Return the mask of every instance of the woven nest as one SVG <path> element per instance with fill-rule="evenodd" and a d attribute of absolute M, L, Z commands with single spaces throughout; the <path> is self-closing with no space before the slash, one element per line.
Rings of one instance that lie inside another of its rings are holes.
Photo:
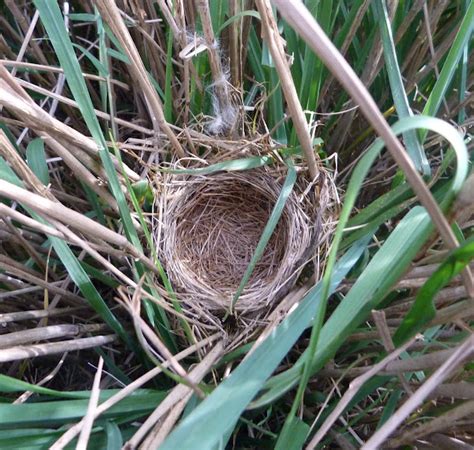
<path fill-rule="evenodd" d="M 177 178 L 166 184 L 164 206 L 162 217 L 162 235 L 159 239 L 160 255 L 178 297 L 184 304 L 184 311 L 202 322 L 222 328 L 222 319 L 231 309 L 232 302 L 282 189 L 282 184 L 276 175 L 265 168 L 235 173 L 219 173 L 203 177 Z M 233 312 L 237 318 L 254 318 L 260 318 L 270 311 L 272 304 L 279 300 L 293 285 L 310 254 L 315 252 L 314 243 L 317 237 L 315 211 L 309 211 L 306 202 L 302 202 L 293 190 L 287 200 L 281 217 L 250 278 L 234 306 Z"/>

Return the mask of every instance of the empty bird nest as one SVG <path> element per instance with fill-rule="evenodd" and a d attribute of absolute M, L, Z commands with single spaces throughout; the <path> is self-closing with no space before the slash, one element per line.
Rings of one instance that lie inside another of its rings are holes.
<path fill-rule="evenodd" d="M 189 175 L 166 175 L 160 190 L 159 200 L 161 212 L 160 225 L 156 227 L 156 236 L 161 258 L 184 313 L 204 326 L 201 330 L 214 331 L 218 329 L 232 335 L 248 335 L 261 324 L 281 298 L 289 291 L 308 262 L 315 260 L 327 233 L 326 229 L 328 205 L 326 182 L 321 183 L 316 197 L 314 188 L 305 193 L 297 183 L 288 195 L 279 220 L 251 272 L 247 271 L 282 190 L 286 172 L 280 167 L 264 167 L 238 172 L 220 172 L 203 176 Z"/>

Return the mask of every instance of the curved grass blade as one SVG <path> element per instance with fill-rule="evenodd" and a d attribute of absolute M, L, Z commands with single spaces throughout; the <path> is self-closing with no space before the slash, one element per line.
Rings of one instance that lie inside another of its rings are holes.
<path fill-rule="evenodd" d="M 414 208 L 400 223 L 360 276 L 355 284 L 324 326 L 321 332 L 322 323 L 315 320 L 309 346 L 293 367 L 269 382 L 269 391 L 257 404 L 265 404 L 292 388 L 298 381 L 301 375 L 301 366 L 305 367 L 297 396 L 301 397 L 310 375 L 320 368 L 337 350 L 346 338 L 372 308 L 376 306 L 386 295 L 428 237 L 431 224 L 423 209 Z M 324 312 L 329 290 L 329 280 L 339 246 L 342 240 L 342 236 L 359 191 L 374 161 L 384 146 L 383 141 L 377 138 L 367 153 L 356 166 L 350 180 L 328 259 L 323 280 L 323 295 L 319 307 Z M 448 207 L 456 194 L 461 188 L 468 172 L 468 156 L 466 147 L 461 137 L 451 125 L 437 118 L 418 116 L 402 119 L 393 126 L 394 133 L 399 134 L 411 129 L 425 128 L 438 132 L 450 142 L 456 152 L 457 162 L 456 172 L 441 204 L 444 209 Z M 272 392 L 271 382 L 277 383 Z"/>
<path fill-rule="evenodd" d="M 256 156 L 254 157 L 244 158 L 216 163 L 203 168 L 187 169 L 171 169 L 161 168 L 160 171 L 168 173 L 177 174 L 200 175 L 207 175 L 222 171 L 243 171 L 261 167 L 268 164 L 272 163 L 274 160 L 272 156 Z"/>
<path fill-rule="evenodd" d="M 112 450 L 121 449 L 123 445 L 123 437 L 119 427 L 114 421 L 108 420 L 105 424 L 105 428 L 107 439 L 107 446 L 106 450 Z"/>
<path fill-rule="evenodd" d="M 409 339 L 420 330 L 435 317 L 436 309 L 434 302 L 435 295 L 468 265 L 474 258 L 474 237 L 464 242 L 459 248 L 451 252 L 439 267 L 420 289 L 413 305 L 394 335 L 393 340 L 395 345 L 399 346 Z"/>
<path fill-rule="evenodd" d="M 262 256 L 267 245 L 279 221 L 287 200 L 293 189 L 296 179 L 296 171 L 290 159 L 288 159 L 288 172 L 284 183 L 282 189 L 260 238 L 254 253 L 248 265 L 233 299 L 230 312 L 232 313 L 234 307 L 249 280 L 256 265 Z"/>
<path fill-rule="evenodd" d="M 433 88 L 426 103 L 422 113 L 423 115 L 434 116 L 438 110 L 456 71 L 459 62 L 466 46 L 474 30 L 474 1 L 471 1 L 465 13 L 458 32 L 452 44 L 444 63 L 438 79 Z M 422 143 L 426 137 L 426 132 L 421 132 Z"/>
<path fill-rule="evenodd" d="M 402 78 L 399 66 L 388 13 L 385 0 L 376 0 L 373 5 L 378 21 L 381 34 L 387 73 L 393 98 L 399 118 L 409 117 L 413 116 L 403 84 Z M 404 133 L 404 138 L 407 150 L 411 157 L 418 171 L 422 172 L 426 176 L 430 175 L 430 167 L 423 148 L 420 143 L 417 135 L 414 130 L 409 130 Z"/>
<path fill-rule="evenodd" d="M 30 391 L 39 394 L 48 395 L 54 397 L 76 399 L 87 399 L 91 396 L 89 391 L 79 391 L 73 392 L 63 391 L 59 391 L 28 383 L 6 375 L 0 374 L 0 392 L 7 393 Z"/>
<path fill-rule="evenodd" d="M 252 17 L 258 20 L 261 20 L 260 14 L 256 11 L 252 10 L 246 10 L 238 13 L 228 19 L 221 25 L 217 31 L 216 36 L 219 36 L 224 29 L 235 21 L 247 16 Z"/>
<path fill-rule="evenodd" d="M 238 366 L 232 374 L 225 380 L 179 424 L 160 448 L 162 450 L 207 450 L 220 442 L 227 430 L 234 426 L 243 410 L 261 388 L 265 381 L 275 369 L 303 331 L 310 323 L 315 311 L 315 306 L 321 298 L 321 285 L 319 284 L 312 288 L 300 303 L 300 307 L 290 314 L 254 352 Z M 353 246 L 337 263 L 331 283 L 331 290 L 335 289 L 362 254 L 367 245 L 369 238 L 365 238 Z"/>

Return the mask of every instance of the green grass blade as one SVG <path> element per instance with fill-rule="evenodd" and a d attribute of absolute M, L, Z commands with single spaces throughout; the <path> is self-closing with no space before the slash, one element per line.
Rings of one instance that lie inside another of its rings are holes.
<path fill-rule="evenodd" d="M 420 330 L 435 317 L 436 311 L 434 300 L 435 295 L 466 267 L 474 258 L 474 237 L 462 243 L 462 245 L 450 253 L 440 266 L 420 289 L 413 305 L 393 337 L 394 344 L 398 346 L 410 338 Z"/>
<path fill-rule="evenodd" d="M 287 372 L 292 373 L 284 385 L 284 389 L 290 389 L 300 376 L 300 366 L 302 365 L 304 369 L 296 400 L 300 399 L 310 375 L 319 367 L 320 362 L 317 357 L 318 349 L 323 347 L 334 352 L 356 325 L 355 317 L 362 316 L 367 312 L 367 305 L 375 306 L 386 294 L 415 255 L 414 249 L 418 249 L 427 238 L 430 222 L 425 219 L 419 230 L 407 232 L 406 236 L 397 232 L 400 226 L 390 235 L 386 243 L 374 257 L 347 296 L 344 302 L 338 307 L 322 330 L 334 322 L 339 323 L 332 331 L 333 344 L 329 346 L 325 340 L 323 345 L 318 344 L 325 334 L 320 334 L 322 323 L 315 320 L 308 348 L 295 366 Z M 383 148 L 383 142 L 378 138 L 355 168 L 349 183 L 328 259 L 323 279 L 322 298 L 319 307 L 322 312 L 315 317 L 322 317 L 329 290 L 329 280 L 339 246 L 342 240 L 342 236 L 359 191 L 375 159 Z M 453 127 L 440 119 L 419 116 L 402 119 L 393 126 L 393 132 L 399 134 L 411 129 L 424 128 L 436 131 L 447 139 L 456 151 L 457 161 L 457 169 L 452 182 L 443 199 L 443 204 L 446 208 L 460 189 L 467 175 L 468 165 L 467 151 L 463 140 Z M 349 304 L 348 298 L 355 289 L 358 294 Z M 383 266 L 385 273 L 382 277 L 379 271 Z M 291 380 L 295 369 L 297 372 L 296 379 Z M 387 259 L 386 254 L 389 250 L 393 255 Z M 314 360 L 309 360 L 309 355 L 315 355 Z M 409 248 L 405 245 L 409 239 L 411 243 Z M 344 305 L 348 305 L 351 310 L 347 312 Z M 279 396 L 283 393 L 279 384 Z M 413 234 L 417 234 L 417 239 L 413 240 Z M 411 220 L 410 213 L 405 218 Z M 272 392 L 271 399 L 277 394 Z M 364 286 L 359 290 L 358 285 Z M 353 308 L 359 308 L 358 312 Z"/>
<path fill-rule="evenodd" d="M 72 280 L 78 287 L 91 306 L 100 316 L 121 338 L 125 343 L 126 341 L 132 349 L 134 345 L 130 337 L 119 320 L 113 314 L 81 265 L 77 258 L 69 247 L 67 243 L 56 237 L 50 236 L 49 238 L 55 251 L 68 272 Z M 45 223 L 38 215 L 37 219 Z"/>
<path fill-rule="evenodd" d="M 175 174 L 204 175 L 207 175 L 222 171 L 244 171 L 264 166 L 273 162 L 274 160 L 272 156 L 256 156 L 254 157 L 244 158 L 221 162 L 207 166 L 208 167 L 189 169 L 159 169 L 164 172 Z"/>
<path fill-rule="evenodd" d="M 23 186 L 21 182 L 12 168 L 8 165 L 4 159 L 0 155 L 0 178 L 11 183 L 21 187 Z"/>
<path fill-rule="evenodd" d="M 469 62 L 468 58 L 469 52 L 469 40 L 464 46 L 463 52 L 459 66 L 459 103 L 461 104 L 464 102 L 467 90 L 467 85 Z M 465 121 L 466 117 L 466 108 L 462 107 L 458 114 L 458 123 L 461 124 Z M 467 11 L 468 5 L 469 7 L 470 0 L 464 0 L 463 8 L 463 12 Z"/>
<path fill-rule="evenodd" d="M 97 15 L 97 31 L 99 43 L 98 45 L 99 51 L 99 61 L 101 65 L 104 69 L 102 73 L 99 69 L 99 72 L 100 75 L 107 79 L 110 75 L 109 58 L 107 52 L 106 35 L 101 16 L 99 14 L 95 6 L 95 11 Z M 112 115 L 114 112 L 112 107 L 108 108 L 109 106 L 109 101 L 113 102 L 112 96 L 111 94 L 109 98 L 109 89 L 107 81 L 99 81 L 99 89 L 101 101 L 101 106 L 103 111 L 109 110 Z M 112 126 L 114 125 L 114 121 L 112 121 Z"/>
<path fill-rule="evenodd" d="M 376 158 L 382 150 L 385 144 L 378 138 L 370 149 L 357 165 L 352 175 L 347 189 L 343 206 L 329 254 L 322 284 L 322 298 L 313 325 L 309 344 L 307 350 L 307 358 L 304 363 L 304 367 L 300 383 L 293 404 L 292 409 L 287 419 L 287 423 L 292 421 L 302 400 L 306 387 L 312 372 L 313 365 L 311 357 L 316 351 L 325 314 L 329 290 L 331 274 L 336 260 L 336 255 L 342 240 L 343 233 L 359 192 L 366 177 Z M 461 176 L 461 180 L 458 191 L 467 174 L 462 165 L 462 159 L 467 157 L 464 144 L 457 134 L 453 134 L 454 129 L 445 122 L 440 121 L 438 133 L 446 133 L 445 137 L 459 150 L 458 172 Z M 422 122 L 428 127 L 433 127 L 438 120 L 419 118 L 412 120 L 408 117 L 394 125 L 394 132 L 400 132 L 399 129 L 405 127 L 409 130 L 414 130 L 417 123 Z"/>
<path fill-rule="evenodd" d="M 40 138 L 36 138 L 31 141 L 28 145 L 26 151 L 27 162 L 32 171 L 45 186 L 48 186 L 50 181 L 49 178 L 49 174 L 44 147 L 44 141 Z"/>
<path fill-rule="evenodd" d="M 72 45 L 73 47 L 78 49 L 80 53 L 81 53 L 87 58 L 97 71 L 100 76 L 106 77 L 109 74 L 105 65 L 89 51 L 84 47 L 78 44 L 73 43 Z M 103 85 L 104 81 L 100 81 L 101 85 Z"/>
<path fill-rule="evenodd" d="M 254 75 L 257 82 L 261 83 L 265 83 L 265 74 L 261 63 L 262 59 L 262 48 L 256 32 L 254 28 L 251 28 L 249 36 L 249 45 L 248 52 L 249 63 L 252 69 Z"/>
<path fill-rule="evenodd" d="M 67 400 L 38 402 L 34 403 L 12 404 L 0 404 L 0 416 L 2 420 L 0 427 L 4 428 L 11 427 L 41 426 L 45 427 L 59 424 L 68 423 L 82 419 L 86 413 L 89 400 L 86 399 L 82 400 Z M 144 414 L 154 409 L 166 396 L 166 392 L 144 390 L 144 392 L 131 396 L 125 398 L 120 402 L 109 409 L 102 415 L 103 419 L 121 415 L 134 414 Z M 102 399 L 106 396 L 102 393 Z"/>
<path fill-rule="evenodd" d="M 60 398 L 81 399 L 86 399 L 90 397 L 90 392 L 86 391 L 73 392 L 63 391 L 59 391 L 28 383 L 6 375 L 0 374 L 0 392 L 6 393 L 30 391 L 36 393 Z"/>
<path fill-rule="evenodd" d="M 291 162 L 288 158 L 288 172 L 280 194 L 277 200 L 260 238 L 254 253 L 248 265 L 233 299 L 231 307 L 231 312 L 243 291 L 251 276 L 256 265 L 262 256 L 267 245 L 278 223 L 285 206 L 287 200 L 293 190 L 294 184 L 296 181 L 296 170 Z"/>
<path fill-rule="evenodd" d="M 120 429 L 117 424 L 109 420 L 105 424 L 105 428 L 107 439 L 107 445 L 106 450 L 117 450 L 122 448 L 123 444 L 123 438 Z"/>
<path fill-rule="evenodd" d="M 311 373 L 316 372 L 333 357 L 337 350 L 344 342 L 348 335 L 365 320 L 370 311 L 378 305 L 391 287 L 404 272 L 409 264 L 423 244 L 428 238 L 432 228 L 428 214 L 420 207 L 416 207 L 408 213 L 391 234 L 381 249 L 377 252 L 349 292 L 322 328 L 315 353 L 312 354 Z M 270 379 L 266 385 L 264 394 L 252 403 L 252 408 L 260 408 L 273 402 L 299 383 L 305 362 L 310 354 L 308 348 L 295 364 L 288 370 Z"/>
<path fill-rule="evenodd" d="M 251 10 L 246 10 L 238 13 L 228 19 L 221 25 L 217 31 L 216 36 L 219 36 L 225 28 L 237 20 L 241 19 L 244 17 L 252 17 L 260 21 L 261 19 L 260 15 L 257 11 Z"/>
<path fill-rule="evenodd" d="M 172 92 L 173 70 L 173 45 L 174 37 L 170 29 L 167 36 L 167 50 L 166 61 L 165 80 L 164 103 L 164 112 L 165 118 L 167 122 L 172 123 L 173 121 L 173 97 Z"/>
<path fill-rule="evenodd" d="M 226 379 L 199 405 L 182 422 L 168 438 L 160 449 L 165 450 L 173 450 L 178 448 L 182 450 L 206 450 L 218 444 L 226 430 L 233 427 L 243 410 L 260 389 L 265 381 L 277 366 L 310 322 L 321 292 L 319 283 L 309 292 L 301 302 L 299 307 L 283 321 L 265 341 L 256 349 L 254 353 L 242 362 L 230 376 Z M 357 261 L 366 247 L 368 238 L 355 245 L 341 258 L 336 267 L 332 281 L 332 289 L 336 288 L 350 269 Z"/>
<path fill-rule="evenodd" d="M 67 83 L 77 103 L 85 121 L 95 141 L 99 144 L 104 144 L 103 136 L 97 119 L 94 113 L 94 108 L 85 83 L 79 63 L 75 54 L 74 49 L 67 31 L 65 27 L 62 15 L 57 2 L 51 2 L 47 0 L 34 0 L 35 5 L 40 14 L 41 19 L 57 57 L 66 77 Z"/>
<path fill-rule="evenodd" d="M 308 434 L 310 430 L 310 426 L 299 418 L 297 417 L 292 417 L 292 420 L 288 422 L 285 422 L 286 427 L 283 428 L 282 433 L 280 433 L 278 440 L 275 447 L 275 450 L 298 450 L 302 449 L 305 442 Z"/>
<path fill-rule="evenodd" d="M 413 195 L 410 187 L 407 183 L 399 185 L 393 189 L 377 198 L 371 203 L 348 220 L 347 227 L 359 226 L 366 223 L 375 218 L 381 213 L 409 199 Z"/>
<path fill-rule="evenodd" d="M 399 116 L 401 118 L 413 116 L 403 84 L 402 78 L 398 61 L 389 18 L 385 0 L 376 0 L 373 4 L 379 24 L 384 52 L 386 67 L 393 99 Z M 407 150 L 418 171 L 422 172 L 426 176 L 430 176 L 430 166 L 423 149 L 414 130 L 410 130 L 404 133 L 404 138 Z"/>
<path fill-rule="evenodd" d="M 464 15 L 458 32 L 451 46 L 438 79 L 433 87 L 423 110 L 422 115 L 435 116 L 440 106 L 456 71 L 459 62 L 466 46 L 471 36 L 474 29 L 474 1 L 471 1 Z M 426 131 L 421 134 L 423 142 L 426 135 Z"/>

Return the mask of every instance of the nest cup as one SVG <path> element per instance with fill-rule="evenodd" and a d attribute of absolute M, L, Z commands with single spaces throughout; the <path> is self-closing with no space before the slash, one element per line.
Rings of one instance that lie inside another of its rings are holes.
<path fill-rule="evenodd" d="M 166 266 L 167 272 L 186 313 L 206 324 L 213 324 L 221 328 L 221 319 L 231 310 L 231 305 L 282 189 L 279 174 L 270 172 L 267 167 L 234 173 L 224 172 L 202 177 L 177 178 L 166 184 L 164 209 L 162 218 L 163 232 L 159 244 L 162 260 Z M 279 221 L 271 237 L 233 309 L 234 316 L 242 318 L 258 318 L 264 316 L 271 308 L 294 284 L 313 246 L 316 236 L 314 218 L 293 190 L 287 200 Z"/>

